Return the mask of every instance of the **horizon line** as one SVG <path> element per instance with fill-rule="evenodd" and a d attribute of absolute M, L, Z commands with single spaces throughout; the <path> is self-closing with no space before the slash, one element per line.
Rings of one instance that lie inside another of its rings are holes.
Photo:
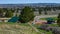
<path fill-rule="evenodd" d="M 0 3 L 0 4 L 38 4 L 38 3 Z M 53 3 L 53 4 L 60 4 L 60 3 Z M 46 3 L 46 4 L 50 4 L 50 3 Z M 43 4 L 43 3 L 42 4 Z M 51 3 L 52 4 L 52 3 Z"/>

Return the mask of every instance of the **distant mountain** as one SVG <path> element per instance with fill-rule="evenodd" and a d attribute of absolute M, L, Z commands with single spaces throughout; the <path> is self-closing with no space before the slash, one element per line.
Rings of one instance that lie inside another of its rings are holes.
<path fill-rule="evenodd" d="M 47 7 L 45 6 L 52 7 L 56 7 L 60 6 L 60 3 L 31 3 L 27 4 L 0 4 L 0 8 L 11 8 L 18 7 L 16 8 L 20 7 L 21 8 L 25 6 L 37 7 Z"/>

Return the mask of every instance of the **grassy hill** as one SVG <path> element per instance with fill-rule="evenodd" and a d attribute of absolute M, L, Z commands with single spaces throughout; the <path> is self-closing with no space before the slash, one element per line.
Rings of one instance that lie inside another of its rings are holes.
<path fill-rule="evenodd" d="M 32 30 L 31 26 L 29 24 L 25 24 L 13 23 L 0 23 L 0 34 L 38 34 L 36 31 Z"/>
<path fill-rule="evenodd" d="M 52 32 L 50 30 L 49 32 L 39 29 L 37 29 L 40 25 L 33 25 L 33 27 L 32 27 L 27 23 L 0 23 L 0 34 L 52 34 Z M 35 27 L 38 31 L 40 32 L 36 32 L 34 28 Z M 51 26 L 57 26 L 55 24 L 53 25 L 52 23 Z"/>

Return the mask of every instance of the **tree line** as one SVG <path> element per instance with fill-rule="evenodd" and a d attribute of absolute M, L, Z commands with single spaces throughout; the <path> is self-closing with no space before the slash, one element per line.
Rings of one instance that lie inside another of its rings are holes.
<path fill-rule="evenodd" d="M 0 8 L 0 17 L 12 17 L 14 12 L 16 12 L 14 11 L 18 12 L 18 10 L 20 10 L 19 8 L 15 9 L 16 8 Z M 55 11 L 56 10 L 60 10 L 60 7 L 50 7 L 46 6 L 48 7 L 37 7 L 37 8 L 39 12 L 39 14 L 43 14 L 42 13 L 43 10 L 45 15 L 47 14 L 47 11 L 51 11 L 51 9 Z M 29 8 L 32 8 L 33 11 L 36 11 L 36 9 L 31 7 Z M 21 9 L 22 11 L 23 9 L 25 8 Z M 4 15 L 4 13 L 5 13 L 5 14 Z M 17 11 L 16 11 L 16 10 L 17 10 Z"/>

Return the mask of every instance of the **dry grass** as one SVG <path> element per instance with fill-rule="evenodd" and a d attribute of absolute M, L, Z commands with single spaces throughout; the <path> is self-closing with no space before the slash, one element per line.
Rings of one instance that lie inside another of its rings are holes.
<path fill-rule="evenodd" d="M 25 24 L 27 25 L 21 24 L 16 24 L 18 23 L 14 24 L 11 24 L 4 23 L 0 24 L 0 34 L 36 34 L 38 33 L 33 30 L 32 29 L 29 25 Z"/>

